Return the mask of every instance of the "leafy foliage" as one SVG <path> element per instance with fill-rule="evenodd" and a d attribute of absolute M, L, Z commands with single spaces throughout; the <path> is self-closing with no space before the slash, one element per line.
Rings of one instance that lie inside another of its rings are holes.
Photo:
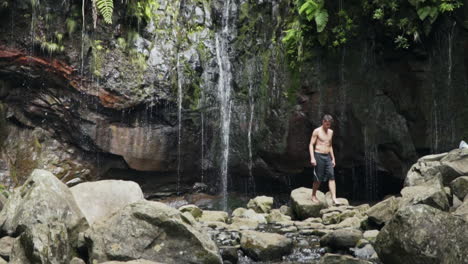
<path fill-rule="evenodd" d="M 365 15 L 369 15 L 381 25 L 384 27 L 384 31 L 388 33 L 394 37 L 394 42 L 397 48 L 408 49 L 412 43 L 421 41 L 421 36 L 427 35 L 431 32 L 432 26 L 435 22 L 442 14 L 452 12 L 462 6 L 461 0 L 408 0 L 404 1 L 392 0 L 364 0 L 363 5 Z"/>
<path fill-rule="evenodd" d="M 109 24 L 112 24 L 112 18 L 114 6 L 113 0 L 95 0 L 95 4 L 97 8 L 103 17 L 104 21 Z"/>

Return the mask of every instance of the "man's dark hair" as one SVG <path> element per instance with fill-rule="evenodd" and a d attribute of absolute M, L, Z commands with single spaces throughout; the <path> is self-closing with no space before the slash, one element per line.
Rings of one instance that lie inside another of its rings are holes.
<path fill-rule="evenodd" d="M 323 116 L 322 121 L 326 121 L 333 122 L 333 117 L 331 115 L 327 114 Z"/>

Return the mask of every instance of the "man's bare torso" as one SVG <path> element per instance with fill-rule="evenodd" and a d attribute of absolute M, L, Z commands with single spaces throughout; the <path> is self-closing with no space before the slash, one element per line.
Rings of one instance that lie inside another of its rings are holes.
<path fill-rule="evenodd" d="M 330 128 L 326 131 L 321 127 L 318 128 L 314 130 L 317 134 L 317 138 L 315 146 L 315 152 L 326 154 L 330 153 L 331 149 L 331 144 L 333 133 L 333 132 Z"/>

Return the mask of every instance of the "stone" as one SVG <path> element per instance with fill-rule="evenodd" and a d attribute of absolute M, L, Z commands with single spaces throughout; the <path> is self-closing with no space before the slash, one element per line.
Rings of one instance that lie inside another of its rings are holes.
<path fill-rule="evenodd" d="M 202 214 L 198 219 L 198 221 L 205 222 L 220 222 L 227 223 L 228 215 L 226 212 L 220 211 L 212 211 L 204 210 Z"/>
<path fill-rule="evenodd" d="M 16 263 L 34 261 L 38 263 L 60 262 L 62 263 L 70 261 L 76 247 L 78 246 L 78 233 L 88 228 L 88 223 L 75 201 L 71 192 L 68 187 L 48 171 L 36 169 L 31 174 L 24 185 L 15 190 L 0 214 L 0 222 L 2 231 L 9 235 L 19 236 L 16 241 L 20 241 L 14 244 L 12 251 L 11 262 Z M 23 248 L 24 244 L 28 246 L 27 250 Z"/>
<path fill-rule="evenodd" d="M 371 244 L 367 244 L 364 246 L 365 247 L 352 249 L 354 256 L 360 259 L 364 259 L 367 260 L 372 259 L 376 252 L 374 248 Z"/>
<path fill-rule="evenodd" d="M 74 198 L 78 206 L 85 216 L 89 224 L 91 225 L 95 222 L 108 217 L 127 205 L 144 199 L 143 193 L 140 187 L 137 183 L 131 181 L 113 180 L 101 180 L 103 181 L 87 182 L 76 185 L 70 188 Z"/>
<path fill-rule="evenodd" d="M 463 200 L 466 195 L 468 195 L 468 176 L 463 176 L 457 178 L 450 183 L 451 190 L 452 190 L 454 195 L 461 200 Z"/>
<path fill-rule="evenodd" d="M 328 192 L 325 194 L 326 204 L 327 202 L 327 207 L 336 206 L 333 201 L 332 198 L 332 196 L 330 192 Z M 345 198 L 338 198 L 337 196 L 337 199 L 339 203 L 338 205 L 343 206 L 347 206 L 349 205 L 349 201 Z"/>
<path fill-rule="evenodd" d="M 383 263 L 399 263 L 403 264 L 416 263 L 435 263 L 439 264 L 462 263 L 466 262 L 466 252 L 468 252 L 468 231 L 467 224 L 464 220 L 445 212 L 424 204 L 418 204 L 401 208 L 392 219 L 383 227 L 378 236 L 374 245 L 379 257 Z"/>
<path fill-rule="evenodd" d="M 70 263 L 68 264 L 85 264 L 87 263 L 83 260 L 79 258 L 75 257 L 70 261 Z"/>
<path fill-rule="evenodd" d="M 441 210 L 448 211 L 449 207 L 449 204 L 446 193 L 443 188 L 441 188 L 430 186 L 413 186 L 409 187 L 406 187 L 401 190 L 402 198 L 399 205 L 400 208 L 405 206 L 417 204 L 426 204 L 433 207 Z"/>
<path fill-rule="evenodd" d="M 468 199 L 465 198 L 464 202 L 459 206 L 458 207 L 452 214 L 455 216 L 459 217 L 463 219 L 468 223 Z"/>
<path fill-rule="evenodd" d="M 316 203 L 311 200 L 312 193 L 312 189 L 302 187 L 297 189 L 296 189 L 291 192 L 291 198 L 292 208 L 295 214 L 299 220 L 303 220 L 312 217 L 320 217 L 320 210 L 327 207 L 327 204 L 325 200 L 325 195 L 321 192 L 317 190 L 317 197 L 320 202 Z"/>
<path fill-rule="evenodd" d="M 363 236 L 362 231 L 355 229 L 339 229 L 341 230 L 336 230 L 329 233 L 323 236 L 320 240 L 320 246 L 327 246 L 336 249 L 346 249 L 350 248 L 355 247 L 357 243 Z"/>
<path fill-rule="evenodd" d="M 0 264 L 8 264 L 8 262 L 2 258 L 0 258 Z"/>
<path fill-rule="evenodd" d="M 382 226 L 386 223 L 391 219 L 398 208 L 399 204 L 399 199 L 394 197 L 391 197 L 387 199 L 378 203 L 370 208 L 366 213 L 368 216 L 368 220 L 377 225 L 378 226 Z"/>
<path fill-rule="evenodd" d="M 256 212 L 259 213 L 269 213 L 272 207 L 273 203 L 273 197 L 262 196 L 258 196 L 253 199 L 249 200 L 248 205 L 247 203 L 247 208 L 252 209 Z"/>
<path fill-rule="evenodd" d="M 90 262 L 96 261 L 101 262 L 113 259 L 143 259 L 170 264 L 175 263 L 222 263 L 221 257 L 215 244 L 208 235 L 197 230 L 183 220 L 179 211 L 162 203 L 143 200 L 124 207 L 112 216 L 102 221 L 96 222 L 85 234 L 85 239 L 89 254 Z"/>
<path fill-rule="evenodd" d="M 236 264 L 238 261 L 238 256 L 237 252 L 239 248 L 240 247 L 230 246 L 228 247 L 220 247 L 220 253 L 222 257 L 223 261 L 228 261 L 233 264 Z"/>
<path fill-rule="evenodd" d="M 191 204 L 188 205 L 180 206 L 178 210 L 183 213 L 184 212 L 188 212 L 196 219 L 201 217 L 203 213 L 203 212 L 200 208 L 195 205 Z"/>
<path fill-rule="evenodd" d="M 279 209 L 282 214 L 292 217 L 293 215 L 293 211 L 291 207 L 284 205 L 282 205 Z"/>
<path fill-rule="evenodd" d="M 365 231 L 363 235 L 364 239 L 365 239 L 371 243 L 374 243 L 378 234 L 379 234 L 379 230 L 369 230 Z"/>
<path fill-rule="evenodd" d="M 323 214 L 322 216 L 323 224 L 327 225 L 339 223 L 340 221 L 340 212 L 338 212 L 334 211 L 336 212 L 331 212 Z"/>
<path fill-rule="evenodd" d="M 15 239 L 15 238 L 7 236 L 0 238 L 0 256 L 5 259 L 8 260 L 10 257 L 11 252 Z"/>
<path fill-rule="evenodd" d="M 327 253 L 322 257 L 321 257 L 318 263 L 319 264 L 372 264 L 372 262 L 367 261 L 360 259 L 354 258 L 350 256 L 335 254 Z"/>
<path fill-rule="evenodd" d="M 279 209 L 272 209 L 269 214 L 265 217 L 268 223 L 273 223 L 282 222 L 291 221 L 291 217 L 283 214 L 281 212 Z"/>
<path fill-rule="evenodd" d="M 271 233 L 267 233 L 252 231 L 242 231 L 241 234 L 241 248 L 248 256 L 257 261 L 266 261 L 281 260 L 281 257 L 288 254 L 292 252 L 292 246 L 293 248 L 292 240 L 282 235 Z"/>

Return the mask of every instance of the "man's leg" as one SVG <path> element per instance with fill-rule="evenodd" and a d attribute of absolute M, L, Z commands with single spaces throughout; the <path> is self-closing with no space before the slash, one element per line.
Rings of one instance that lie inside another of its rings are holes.
<path fill-rule="evenodd" d="M 312 200 L 314 202 L 319 202 L 318 198 L 316 197 L 316 193 L 320 185 L 320 182 L 318 181 L 314 181 L 313 184 Z"/>
<path fill-rule="evenodd" d="M 333 202 L 336 204 L 338 204 L 338 201 L 336 197 L 336 183 L 334 179 L 333 180 L 329 180 L 329 189 L 332 196 Z"/>

